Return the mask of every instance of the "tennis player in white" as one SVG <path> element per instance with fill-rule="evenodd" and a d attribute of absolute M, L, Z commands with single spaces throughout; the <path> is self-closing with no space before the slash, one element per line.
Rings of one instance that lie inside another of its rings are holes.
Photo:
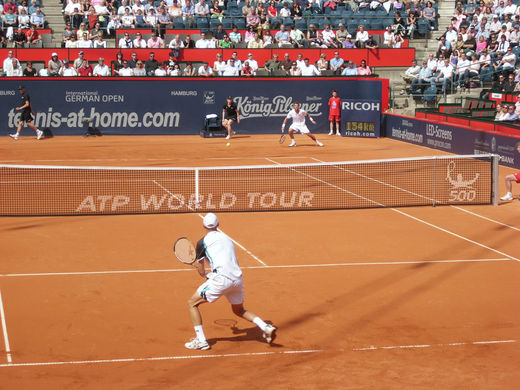
<path fill-rule="evenodd" d="M 289 129 L 288 133 L 291 140 L 290 147 L 297 146 L 294 137 L 294 132 L 299 132 L 306 135 L 316 142 L 317 146 L 325 146 L 320 142 L 319 142 L 306 126 L 305 121 L 307 116 L 313 124 L 317 124 L 308 113 L 304 110 L 300 110 L 300 106 L 299 102 L 293 102 L 293 109 L 289 112 L 287 116 L 284 120 L 282 126 L 282 132 L 283 134 L 286 124 L 287 120 L 292 119 L 292 123 Z"/>
<path fill-rule="evenodd" d="M 209 350 L 210 346 L 205 337 L 202 325 L 202 318 L 198 306 L 206 302 L 213 302 L 224 295 L 230 303 L 234 314 L 256 324 L 262 331 L 265 339 L 270 345 L 276 336 L 276 328 L 272 325 L 268 324 L 252 312 L 245 310 L 243 305 L 244 297 L 244 285 L 242 277 L 242 272 L 237 261 L 234 244 L 230 238 L 218 229 L 219 223 L 217 216 L 212 213 L 207 213 L 202 221 L 207 233 L 197 244 L 197 260 L 194 264 L 200 275 L 207 279 L 197 290 L 188 301 L 190 316 L 195 329 L 196 337 L 185 344 L 185 348 L 199 350 Z M 205 261 L 209 264 L 210 270 L 206 272 Z"/>

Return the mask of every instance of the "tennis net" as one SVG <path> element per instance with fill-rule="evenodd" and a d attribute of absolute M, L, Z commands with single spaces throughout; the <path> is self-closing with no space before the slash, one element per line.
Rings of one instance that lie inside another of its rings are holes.
<path fill-rule="evenodd" d="M 465 156 L 443 156 L 397 159 L 322 163 L 223 167 L 177 168 L 82 167 L 52 166 L 0 165 L 0 215 L 7 216 L 122 214 L 224 211 L 273 211 L 334 209 L 469 204 L 497 204 L 498 155 L 485 154 Z"/>

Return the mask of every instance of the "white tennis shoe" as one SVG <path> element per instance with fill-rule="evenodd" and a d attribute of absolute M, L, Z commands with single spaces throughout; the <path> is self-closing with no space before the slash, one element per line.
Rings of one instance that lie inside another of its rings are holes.
<path fill-rule="evenodd" d="M 502 197 L 501 198 L 502 201 L 512 201 L 513 199 L 513 197 L 511 193 L 508 193 Z"/>
<path fill-rule="evenodd" d="M 270 344 L 275 340 L 276 336 L 276 332 L 277 328 L 270 324 L 267 324 L 267 325 L 263 333 L 263 336 L 268 344 Z"/>
<path fill-rule="evenodd" d="M 18 140 L 19 138 L 18 134 L 14 133 L 16 134 L 9 134 L 9 136 L 15 140 Z"/>
<path fill-rule="evenodd" d="M 341 136 L 341 134 L 339 131 L 337 132 L 336 133 L 337 136 Z"/>
<path fill-rule="evenodd" d="M 332 130 L 327 134 L 330 136 L 334 135 L 334 133 Z"/>
<path fill-rule="evenodd" d="M 295 147 L 296 146 L 296 142 L 294 140 L 290 143 L 289 147 Z"/>
<path fill-rule="evenodd" d="M 37 135 L 37 140 L 40 140 L 42 137 L 44 133 L 42 132 L 44 131 L 39 130 L 38 129 L 36 133 Z"/>
<path fill-rule="evenodd" d="M 199 338 L 194 338 L 189 342 L 185 343 L 185 347 L 188 349 L 195 350 L 208 350 L 210 349 L 210 345 L 207 342 L 207 341 L 202 342 L 197 339 Z"/>
<path fill-rule="evenodd" d="M 316 141 L 317 146 L 322 147 L 324 146 L 324 144 L 318 141 Z"/>

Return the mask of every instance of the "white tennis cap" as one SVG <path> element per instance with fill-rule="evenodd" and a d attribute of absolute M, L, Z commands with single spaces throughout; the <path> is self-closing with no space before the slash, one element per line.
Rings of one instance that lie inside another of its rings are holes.
<path fill-rule="evenodd" d="M 218 226 L 219 222 L 217 216 L 213 213 L 209 213 L 205 215 L 203 219 L 203 226 L 209 229 L 215 228 Z"/>

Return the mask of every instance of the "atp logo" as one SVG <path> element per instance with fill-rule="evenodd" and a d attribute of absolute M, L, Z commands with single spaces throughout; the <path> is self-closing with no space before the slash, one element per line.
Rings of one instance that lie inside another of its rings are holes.
<path fill-rule="evenodd" d="M 215 98 L 215 91 L 204 91 L 203 94 L 203 104 L 215 104 L 216 99 Z"/>
<path fill-rule="evenodd" d="M 475 200 L 476 196 L 476 190 L 472 187 L 477 181 L 480 176 L 477 172 L 472 179 L 465 180 L 464 175 L 460 172 L 456 174 L 455 179 L 453 176 L 456 172 L 456 163 L 451 160 L 447 167 L 446 179 L 452 187 L 449 194 L 449 202 L 471 202 Z"/>

